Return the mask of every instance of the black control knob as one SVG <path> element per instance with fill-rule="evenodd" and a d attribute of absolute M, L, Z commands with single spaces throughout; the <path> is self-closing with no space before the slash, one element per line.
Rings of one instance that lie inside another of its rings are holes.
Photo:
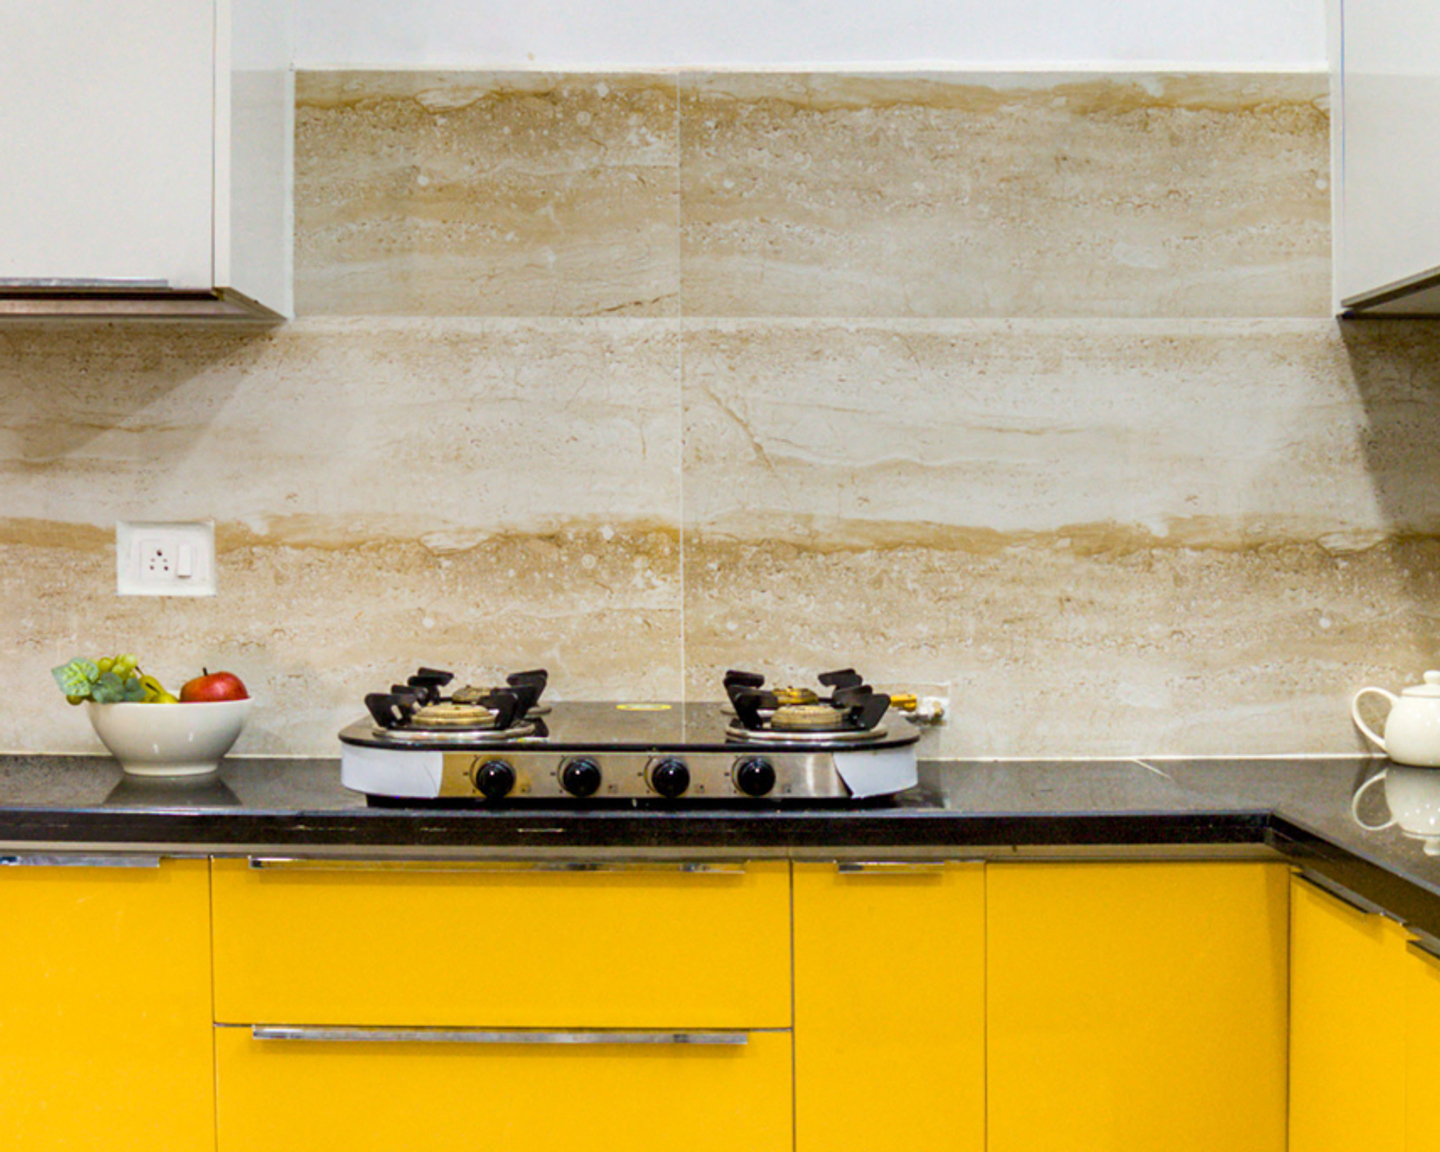
<path fill-rule="evenodd" d="M 683 795 L 690 785 L 690 775 L 688 767 L 682 760 L 672 757 L 666 757 L 657 762 L 651 770 L 650 777 L 651 786 L 659 795 L 668 799 L 673 799 Z"/>
<path fill-rule="evenodd" d="M 475 786 L 482 795 L 491 800 L 498 800 L 508 795 L 516 784 L 516 772 L 510 764 L 502 760 L 491 760 L 479 767 L 474 776 Z"/>
<path fill-rule="evenodd" d="M 772 791 L 776 783 L 776 772 L 770 761 L 764 757 L 756 756 L 742 759 L 735 766 L 733 776 L 737 788 L 746 795 L 752 797 L 763 797 Z"/>
<path fill-rule="evenodd" d="M 594 759 L 587 757 L 578 757 L 567 762 L 561 772 L 561 786 L 567 793 L 578 798 L 584 798 L 592 795 L 599 789 L 602 778 L 600 766 Z"/>

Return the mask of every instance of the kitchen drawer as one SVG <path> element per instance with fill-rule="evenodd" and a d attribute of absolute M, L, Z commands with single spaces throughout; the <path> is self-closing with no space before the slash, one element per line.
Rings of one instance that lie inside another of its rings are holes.
<path fill-rule="evenodd" d="M 712 872 L 657 865 L 570 871 L 499 865 L 301 862 L 259 868 L 244 860 L 216 860 L 212 870 L 216 1020 L 223 1023 L 545 1028 L 789 1028 L 791 1020 L 788 862 L 719 865 Z"/>
<path fill-rule="evenodd" d="M 452 1152 L 460 1148 L 484 1148 L 489 1152 L 624 1149 L 629 1152 L 791 1152 L 791 1038 L 788 1032 L 751 1032 L 744 1045 L 711 1047 L 685 1044 L 516 1044 L 258 1040 L 248 1028 L 217 1027 L 218 1152 L 273 1152 L 277 1149 L 343 1148 L 348 1152 Z"/>

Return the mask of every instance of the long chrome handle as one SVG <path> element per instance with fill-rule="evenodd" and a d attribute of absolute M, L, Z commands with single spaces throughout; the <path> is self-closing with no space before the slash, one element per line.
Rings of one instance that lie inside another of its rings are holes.
<path fill-rule="evenodd" d="M 835 861 L 837 871 L 843 875 L 932 875 L 942 873 L 946 867 L 946 861 L 872 860 L 868 861 L 848 860 Z"/>
<path fill-rule="evenodd" d="M 748 1043 L 748 1033 L 743 1031 L 583 1031 L 408 1029 L 254 1025 L 251 1030 L 254 1040 L 270 1040 L 381 1043 L 436 1043 L 490 1045 L 654 1045 L 743 1046 Z"/>
<path fill-rule="evenodd" d="M 125 853 L 105 854 L 83 853 L 0 853 L 0 866 L 49 867 L 158 868 L 161 862 L 160 855 Z"/>
<path fill-rule="evenodd" d="M 487 861 L 354 859 L 307 857 L 251 856 L 248 860 L 249 868 L 258 870 L 358 871 L 487 874 L 564 873 L 620 873 L 649 872 L 718 875 L 743 875 L 746 870 L 745 862 L 642 861 Z"/>

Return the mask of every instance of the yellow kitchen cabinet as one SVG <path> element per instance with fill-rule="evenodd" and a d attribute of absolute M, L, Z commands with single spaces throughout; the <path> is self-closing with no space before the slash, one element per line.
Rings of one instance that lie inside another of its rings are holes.
<path fill-rule="evenodd" d="M 384 1040 L 256 1040 L 249 1028 L 217 1028 L 219 1152 L 275 1152 L 282 1149 L 342 1149 L 346 1152 L 449 1152 L 461 1149 L 513 1152 L 792 1152 L 790 1032 L 750 1032 L 744 1045 L 504 1043 L 388 1042 Z"/>
<path fill-rule="evenodd" d="M 1406 969 L 1417 963 L 1406 956 L 1406 931 L 1381 915 L 1363 912 L 1297 876 L 1291 882 L 1290 1111 L 1289 1152 L 1404 1152 Z M 1425 1134 L 1433 1136 L 1434 1108 Z"/>
<path fill-rule="evenodd" d="M 599 865 L 579 872 L 499 864 L 295 861 L 231 860 L 213 862 L 215 1018 L 219 1023 L 516 1028 L 787 1028 L 791 1027 L 789 865 L 786 861 L 722 864 L 700 871 L 679 865 Z"/>
<path fill-rule="evenodd" d="M 1407 1152 L 1417 1152 L 1435 1147 L 1440 1120 L 1440 959 L 1410 944 L 1410 954 L 1405 957 L 1405 1015 L 1406 1051 L 1404 1124 Z M 1372 1113 L 1377 1124 L 1390 1122 L 1390 1116 L 1377 1109 Z"/>
<path fill-rule="evenodd" d="M 7 1150 L 197 1152 L 214 1147 L 213 1030 L 211 1025 L 208 866 L 205 860 L 167 860 L 154 867 L 76 866 L 49 863 L 0 869 L 0 924 L 5 925 L 0 957 L 0 1139 Z"/>
<path fill-rule="evenodd" d="M 1282 1152 L 1286 1143 L 1288 869 L 1284 865 L 1241 862 L 1149 863 L 999 863 L 987 869 L 987 1047 L 989 1152 Z"/>
<path fill-rule="evenodd" d="M 985 1145 L 985 880 L 983 864 L 856 865 L 844 872 L 834 863 L 796 863 L 794 873 L 796 1149 L 800 1152 L 983 1152 Z"/>

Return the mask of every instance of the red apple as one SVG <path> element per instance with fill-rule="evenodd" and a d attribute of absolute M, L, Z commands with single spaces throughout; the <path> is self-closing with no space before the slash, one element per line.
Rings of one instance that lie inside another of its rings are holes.
<path fill-rule="evenodd" d="M 222 671 L 211 674 L 207 669 L 202 669 L 203 675 L 186 682 L 180 690 L 179 697 L 180 702 L 210 702 L 248 699 L 248 693 L 242 681 L 232 673 Z"/>

